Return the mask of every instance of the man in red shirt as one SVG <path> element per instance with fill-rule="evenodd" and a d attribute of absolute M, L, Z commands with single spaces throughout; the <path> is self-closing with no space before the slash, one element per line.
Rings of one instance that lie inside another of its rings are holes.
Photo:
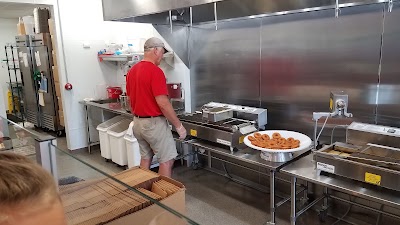
<path fill-rule="evenodd" d="M 177 155 L 176 147 L 171 130 L 168 125 L 167 120 L 175 127 L 180 139 L 183 140 L 187 134 L 186 130 L 178 118 L 168 98 L 168 94 L 165 75 L 162 70 L 158 67 L 166 50 L 164 43 L 159 39 L 154 37 L 147 40 L 144 45 L 144 59 L 132 67 L 127 76 L 126 88 L 127 94 L 130 98 L 131 106 L 134 117 L 134 134 L 139 144 L 141 156 L 141 161 L 140 166 L 149 170 L 153 156 L 156 155 L 160 164 L 159 169 L 159 174 L 169 177 L 171 177 L 173 163 Z"/>

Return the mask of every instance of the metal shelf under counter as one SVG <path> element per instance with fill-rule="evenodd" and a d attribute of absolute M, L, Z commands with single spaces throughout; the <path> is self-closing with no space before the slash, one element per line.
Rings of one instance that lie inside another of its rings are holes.
<path fill-rule="evenodd" d="M 340 177 L 330 174 L 319 174 L 315 168 L 315 161 L 313 161 L 313 155 L 309 155 L 280 169 L 280 173 L 285 174 L 291 177 L 291 225 L 295 225 L 298 217 L 317 203 L 322 200 L 324 200 L 323 210 L 328 208 L 328 198 L 334 199 L 358 206 L 372 211 L 399 219 L 400 219 L 400 216 L 378 209 L 347 200 L 341 198 L 330 194 L 328 190 L 333 190 L 350 195 L 397 209 L 400 209 L 400 197 L 399 192 L 372 185 L 346 178 Z M 296 187 L 297 179 L 298 179 L 313 183 L 324 187 L 324 195 L 311 203 L 299 211 L 296 210 Z"/>
<path fill-rule="evenodd" d="M 310 148 L 294 153 L 293 159 L 287 162 L 280 163 L 267 161 L 261 158 L 260 151 L 249 148 L 240 149 L 236 151 L 231 152 L 231 150 L 207 141 L 196 139 L 191 139 L 191 140 L 183 142 L 195 148 L 195 154 L 205 155 L 208 161 L 208 165 L 205 169 L 209 170 L 212 172 L 216 172 L 211 165 L 213 159 L 232 164 L 251 171 L 269 176 L 270 212 L 270 218 L 267 224 L 276 224 L 276 209 L 280 206 L 289 201 L 290 201 L 291 197 L 283 197 L 278 195 L 275 189 L 276 180 L 287 182 L 289 182 L 276 177 L 276 173 L 278 172 L 287 165 L 306 156 L 311 152 Z M 236 164 L 227 160 L 211 155 L 214 154 L 252 165 L 261 167 L 266 169 L 269 173 L 264 173 L 245 166 Z M 229 176 L 230 179 L 234 181 L 254 188 L 260 190 L 251 183 Z M 304 192 L 308 187 L 303 187 L 297 191 L 297 194 Z M 282 201 L 276 202 L 276 196 L 281 197 Z"/>
<path fill-rule="evenodd" d="M 100 144 L 99 143 L 99 141 L 94 141 L 92 137 L 91 136 L 91 131 L 90 126 L 91 128 L 90 119 L 90 108 L 96 108 L 101 110 L 103 114 L 106 112 L 113 114 L 126 116 L 128 118 L 132 118 L 133 120 L 133 115 L 125 110 L 122 106 L 120 102 L 109 102 L 103 103 L 103 102 L 108 100 L 105 100 L 101 101 L 79 101 L 81 102 L 78 102 L 84 106 L 86 123 L 87 139 L 88 150 L 90 154 L 92 146 Z M 101 122 L 105 122 L 103 121 L 98 121 Z"/>

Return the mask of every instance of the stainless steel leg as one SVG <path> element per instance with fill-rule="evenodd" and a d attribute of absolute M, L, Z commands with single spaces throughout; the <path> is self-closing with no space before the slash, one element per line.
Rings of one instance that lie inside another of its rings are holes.
<path fill-rule="evenodd" d="M 305 185 L 304 183 L 306 189 L 307 190 L 303 192 L 303 198 L 308 201 L 308 192 L 309 182 L 307 181 L 305 181 Z"/>
<path fill-rule="evenodd" d="M 88 151 L 90 155 L 91 153 L 91 145 L 90 130 L 89 120 L 88 107 L 86 104 L 84 108 L 85 108 L 86 121 L 87 131 L 88 147 Z"/>
<path fill-rule="evenodd" d="M 272 171 L 271 169 L 270 174 L 270 218 L 270 222 L 267 223 L 270 225 L 275 225 L 275 213 L 276 209 L 275 200 L 275 171 Z"/>
<path fill-rule="evenodd" d="M 212 151 L 208 150 L 208 167 L 211 168 L 212 168 L 212 161 L 211 152 Z"/>
<path fill-rule="evenodd" d="M 329 208 L 328 207 L 329 202 L 328 201 L 328 187 L 324 187 L 324 188 L 323 192 L 325 197 L 324 200 L 322 208 L 325 209 Z"/>
<path fill-rule="evenodd" d="M 301 203 L 302 205 L 306 205 L 307 204 L 309 199 L 308 198 L 308 194 L 309 182 L 307 181 L 306 180 L 304 184 L 305 188 L 305 191 L 303 193 L 303 197 L 301 199 Z"/>
<path fill-rule="evenodd" d="M 185 155 L 183 146 L 183 142 L 181 141 L 179 141 L 180 145 L 179 143 L 180 147 L 180 152 L 182 156 Z M 180 159 L 181 163 L 181 166 L 185 165 L 184 164 L 184 157 L 181 157 L 181 161 Z"/>
<path fill-rule="evenodd" d="M 296 190 L 296 177 L 291 177 L 291 215 L 290 217 L 291 225 L 295 225 L 296 223 Z"/>

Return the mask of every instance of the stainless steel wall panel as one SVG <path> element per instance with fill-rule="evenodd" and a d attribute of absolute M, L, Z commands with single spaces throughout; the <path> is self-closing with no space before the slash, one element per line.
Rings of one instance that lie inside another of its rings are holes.
<path fill-rule="evenodd" d="M 192 107 L 197 108 L 208 102 L 212 101 L 251 106 L 259 106 L 260 52 L 259 44 L 260 40 L 260 31 L 261 19 L 223 23 L 220 23 L 217 32 L 212 24 L 197 26 L 192 28 L 189 37 L 189 52 L 191 76 L 191 85 Z"/>
<path fill-rule="evenodd" d="M 399 111 L 400 97 L 400 46 L 399 42 L 400 38 L 400 2 L 396 2 L 392 12 L 385 12 L 385 21 L 384 25 L 385 27 L 383 39 L 383 46 L 382 69 L 379 89 L 378 108 L 378 124 L 400 127 L 400 115 Z"/>
<path fill-rule="evenodd" d="M 356 120 L 371 123 L 375 123 L 376 93 L 376 88 L 378 77 L 383 10 L 383 4 L 342 8 L 340 18 L 335 18 L 333 9 L 278 16 L 264 17 L 262 21 L 261 53 L 261 106 L 268 108 L 269 120 L 268 129 L 286 129 L 300 131 L 312 136 L 313 130 L 312 111 L 329 111 L 329 95 L 331 90 L 343 90 L 349 93 L 349 112 L 353 113 Z M 336 124 L 350 123 L 352 119 L 329 119 L 328 128 Z"/>
<path fill-rule="evenodd" d="M 188 50 L 188 48 L 189 28 L 185 26 L 173 26 L 173 31 L 171 34 L 170 26 L 168 25 L 154 25 L 155 28 L 161 35 L 172 48 L 172 49 L 181 59 L 185 64 L 185 65 L 189 67 Z"/>

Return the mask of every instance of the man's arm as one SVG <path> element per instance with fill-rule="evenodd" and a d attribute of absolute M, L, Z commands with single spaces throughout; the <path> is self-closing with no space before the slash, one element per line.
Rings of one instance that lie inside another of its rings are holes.
<path fill-rule="evenodd" d="M 165 95 L 160 95 L 155 97 L 157 103 L 161 110 L 163 114 L 174 127 L 178 128 L 181 126 L 181 122 L 180 121 L 177 117 L 175 112 L 167 96 Z"/>

